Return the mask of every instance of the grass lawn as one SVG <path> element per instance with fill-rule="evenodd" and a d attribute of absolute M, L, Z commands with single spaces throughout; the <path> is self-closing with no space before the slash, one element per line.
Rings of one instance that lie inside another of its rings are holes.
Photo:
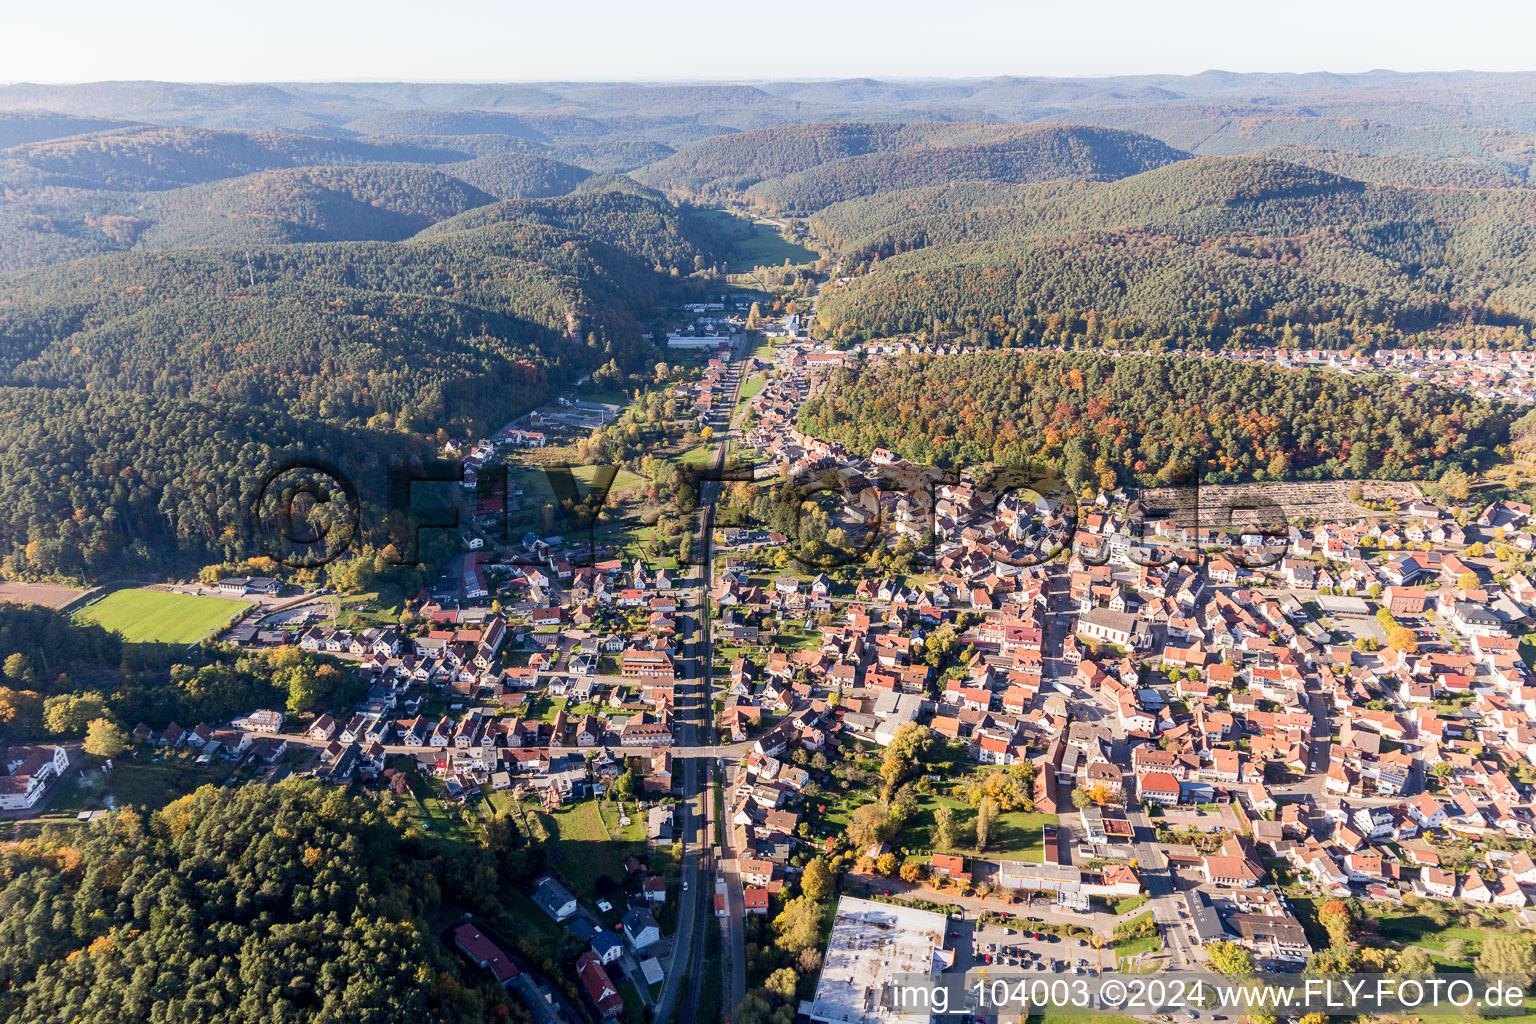
<path fill-rule="evenodd" d="M 546 694 L 533 698 L 525 704 L 521 717 L 528 719 L 535 719 L 546 722 L 552 722 L 558 713 L 566 708 L 568 697 L 553 698 Z"/>
<path fill-rule="evenodd" d="M 734 243 L 731 257 L 727 264 L 727 273 L 747 273 L 760 266 L 781 267 L 787 258 L 792 265 L 814 263 L 818 258 L 817 253 L 785 238 L 773 224 L 746 220 L 723 211 L 708 211 L 720 220 L 722 230 L 732 237 Z"/>
<path fill-rule="evenodd" d="M 62 783 L 49 805 L 49 813 L 62 813 L 72 816 L 81 811 L 107 809 L 131 805 L 157 809 L 208 784 L 221 784 L 230 774 L 232 763 L 216 759 L 206 765 L 197 765 L 191 752 L 179 752 L 157 762 L 146 748 L 135 759 L 117 758 L 110 777 L 93 767 L 87 768 L 83 778 L 76 774 Z"/>
<path fill-rule="evenodd" d="M 1110 912 L 1116 916 L 1131 912 L 1147 902 L 1148 897 L 1140 895 L 1123 898 L 1115 901 L 1110 906 Z"/>
<path fill-rule="evenodd" d="M 626 1024 L 645 1024 L 647 1017 L 645 1007 L 633 982 L 628 979 L 618 984 L 619 993 L 623 997 Z"/>
<path fill-rule="evenodd" d="M 671 845 L 659 845 L 650 851 L 648 865 L 650 873 L 670 878 L 679 878 L 682 872 L 681 849 L 680 844 L 675 843 Z"/>
<path fill-rule="evenodd" d="M 643 488 L 647 482 L 645 478 L 627 469 L 619 468 L 613 480 L 609 492 L 610 496 L 616 496 Z M 589 494 L 599 467 L 595 465 L 572 466 L 571 472 L 583 495 Z"/>
<path fill-rule="evenodd" d="M 770 643 L 774 649 L 790 652 L 797 650 L 814 650 L 820 648 L 821 640 L 819 634 L 812 634 L 800 629 L 794 629 L 786 627 L 785 631 L 771 634 Z"/>
<path fill-rule="evenodd" d="M 346 623 L 349 628 L 366 628 L 370 626 L 385 626 L 397 624 L 404 607 L 406 594 L 395 584 L 384 584 L 374 590 L 361 593 L 344 595 L 339 598 L 339 610 L 336 620 Z"/>
<path fill-rule="evenodd" d="M 977 812 L 969 804 L 951 797 L 934 794 L 921 794 L 917 816 L 905 826 L 897 844 L 908 850 L 931 850 L 935 811 L 940 806 L 948 806 L 955 814 L 962 845 L 938 852 L 958 853 L 966 856 L 1043 863 L 1043 825 L 1059 823 L 1059 815 L 1037 812 L 1011 811 L 999 813 L 993 822 L 987 849 L 979 852 L 974 846 L 974 823 Z M 853 810 L 861 804 L 874 801 L 874 794 L 864 790 L 851 790 L 835 805 L 829 804 L 824 824 L 845 827 Z"/>
<path fill-rule="evenodd" d="M 712 461 L 715 453 L 715 446 L 713 441 L 701 444 L 681 454 L 676 461 L 686 465 L 706 465 Z"/>
<path fill-rule="evenodd" d="M 516 803 L 508 791 L 499 792 L 491 791 L 486 786 L 480 806 L 482 816 L 489 818 L 502 813 L 513 812 L 516 807 Z"/>
<path fill-rule="evenodd" d="M 623 538 L 617 546 L 616 556 L 628 566 L 638 559 L 652 569 L 660 567 L 672 571 L 678 568 L 675 554 L 662 554 L 659 545 L 660 539 L 654 526 L 639 524 L 634 525 L 617 535 Z"/>
<path fill-rule="evenodd" d="M 1114 945 L 1116 956 L 1120 958 L 1133 958 L 1145 952 L 1153 952 L 1162 949 L 1161 937 L 1154 932 L 1154 934 L 1135 938 L 1115 938 Z M 1117 926 L 1116 931 L 1132 932 L 1144 923 L 1152 919 L 1152 913 L 1149 911 Z"/>
<path fill-rule="evenodd" d="M 625 805 L 621 812 L 619 802 L 603 799 L 600 808 L 603 823 L 609 836 L 618 841 L 644 844 L 646 840 L 646 824 L 635 802 Z M 619 824 L 625 813 L 629 815 L 630 824 L 626 827 Z"/>
<path fill-rule="evenodd" d="M 1384 939 L 1421 946 L 1433 950 L 1442 950 L 1450 939 L 1462 939 L 1466 944 L 1466 956 L 1469 961 L 1479 954 L 1483 942 L 1495 931 L 1491 928 L 1450 923 L 1442 927 L 1436 925 L 1427 916 L 1410 912 L 1396 914 L 1384 914 L 1374 917 L 1374 924 Z M 1501 915 L 1506 921 L 1508 916 Z"/>
<path fill-rule="evenodd" d="M 147 590 L 128 589 L 115 592 L 76 613 L 76 618 L 119 633 L 129 642 L 191 644 L 200 641 L 251 606 L 248 602 Z"/>
<path fill-rule="evenodd" d="M 444 844 L 455 844 L 469 841 L 473 838 L 468 827 L 437 793 L 432 783 L 420 776 L 413 774 L 411 781 L 413 795 L 405 800 L 405 807 L 417 824 L 431 838 Z"/>
<path fill-rule="evenodd" d="M 551 837 L 548 846 L 553 864 L 579 897 L 590 899 L 596 895 L 596 880 L 604 874 L 615 883 L 622 883 L 625 877 L 623 864 L 627 855 L 644 856 L 644 843 L 632 841 L 610 833 L 596 800 L 588 800 L 539 815 Z"/>
<path fill-rule="evenodd" d="M 755 375 L 742 383 L 737 409 L 748 403 L 766 385 L 766 378 L 761 375 Z"/>
<path fill-rule="evenodd" d="M 510 891 L 510 896 L 504 894 L 501 898 L 509 911 L 549 937 L 559 939 L 564 933 L 563 928 L 550 919 L 527 894 L 515 889 Z"/>

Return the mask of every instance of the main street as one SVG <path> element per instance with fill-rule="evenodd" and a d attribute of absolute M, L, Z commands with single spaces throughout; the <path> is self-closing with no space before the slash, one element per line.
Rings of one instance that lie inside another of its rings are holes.
<path fill-rule="evenodd" d="M 697 514 L 699 529 L 694 548 L 698 564 L 690 568 L 684 588 L 689 594 L 683 607 L 684 677 L 674 691 L 675 734 L 674 763 L 682 762 L 684 804 L 683 841 L 683 878 L 673 956 L 652 1021 L 668 1022 L 675 1006 L 680 1024 L 696 1024 L 706 976 L 707 927 L 713 920 L 714 875 L 723 869 L 714 855 L 714 786 L 717 781 L 716 758 L 724 753 L 715 744 L 712 696 L 713 655 L 707 596 L 713 584 L 712 538 L 715 507 L 723 485 L 712 479 L 701 484 Z M 738 401 L 742 381 L 740 366 L 748 340 L 744 335 L 731 349 L 730 401 L 715 412 L 715 450 L 711 465 L 716 471 L 724 466 L 730 440 L 729 423 Z M 731 977 L 733 992 L 745 971 L 744 942 L 738 942 L 744 911 L 733 858 L 728 880 L 731 897 L 731 963 L 721 969 Z M 734 1002 L 720 1008 L 727 1015 Z M 732 993 L 721 992 L 721 1003 Z"/>

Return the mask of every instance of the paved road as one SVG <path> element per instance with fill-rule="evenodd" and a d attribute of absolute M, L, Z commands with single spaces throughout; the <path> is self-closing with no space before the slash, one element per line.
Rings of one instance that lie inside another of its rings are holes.
<path fill-rule="evenodd" d="M 1171 965 L 1177 967 L 1196 962 L 1197 955 L 1181 922 L 1180 912 L 1183 902 L 1175 873 L 1171 870 L 1163 850 L 1155 841 L 1155 828 L 1142 810 L 1128 811 L 1127 817 L 1135 830 L 1140 879 L 1149 900 L 1147 905 L 1159 926 L 1164 946 L 1172 953 Z"/>
<path fill-rule="evenodd" d="M 700 562 L 690 573 L 682 626 L 688 639 L 684 649 L 684 677 L 674 690 L 675 733 L 674 764 L 682 760 L 684 795 L 684 891 L 680 901 L 673 959 L 652 1022 L 667 1022 L 675 1009 L 679 1024 L 696 1024 L 702 992 L 708 923 L 712 920 L 715 864 L 710 848 L 713 844 L 713 758 L 722 754 L 714 745 L 712 700 L 712 654 L 706 597 L 712 585 L 712 538 L 715 506 L 722 488 L 718 481 L 706 481 L 700 489 L 699 530 L 694 549 Z M 731 397 L 716 413 L 717 418 L 730 415 L 739 396 L 741 379 L 739 363 L 747 340 L 744 336 L 732 350 L 733 374 Z M 728 423 L 719 424 L 713 467 L 723 466 L 729 441 Z M 745 960 L 733 960 L 731 978 L 745 972 Z"/>

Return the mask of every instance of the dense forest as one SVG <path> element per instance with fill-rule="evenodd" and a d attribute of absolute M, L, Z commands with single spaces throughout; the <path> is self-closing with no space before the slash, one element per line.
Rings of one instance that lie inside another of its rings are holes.
<path fill-rule="evenodd" d="M 0 557 L 26 553 L 18 571 L 94 576 L 120 566 L 148 567 L 170 550 L 190 559 L 228 560 L 250 541 L 239 514 L 243 491 L 283 454 L 320 452 L 368 478 L 357 481 L 365 493 L 390 456 L 419 456 L 427 433 L 473 436 L 495 428 L 546 398 L 551 388 L 594 370 L 617 381 L 630 371 L 649 371 L 657 354 L 644 322 L 699 269 L 716 265 L 728 245 L 715 220 L 694 214 L 631 182 L 550 199 L 498 201 L 434 170 L 372 166 L 262 172 L 262 189 L 284 185 L 354 195 L 350 208 L 402 231 L 433 219 L 437 226 L 406 241 L 187 247 L 158 252 L 134 251 L 0 275 L 0 385 L 8 394 L 0 420 Z"/>
<path fill-rule="evenodd" d="M 828 295 L 819 312 L 823 327 L 831 336 L 852 339 L 903 333 L 1008 343 L 1180 346 L 1395 343 L 1404 335 L 1476 324 L 1508 329 L 1510 343 L 1524 343 L 1536 318 L 1532 240 L 1536 242 L 1536 193 L 1520 190 L 1431 190 L 1372 185 L 1310 167 L 1254 157 L 1192 159 L 1108 183 L 1064 182 L 1017 186 L 969 184 L 887 193 L 832 206 L 810 219 L 813 230 L 845 257 L 845 269 L 868 271 Z M 1061 327 L 1086 313 L 1093 326 L 1077 332 Z"/>
<path fill-rule="evenodd" d="M 12 149 L 0 161 L 0 270 L 20 269 L 109 252 L 216 245 L 255 245 L 344 240 L 399 241 L 463 211 L 501 199 L 565 196 L 591 177 L 594 172 L 533 153 L 495 152 L 466 159 L 467 152 L 408 143 L 346 147 L 329 152 L 330 141 L 274 135 L 175 131 L 92 134 Z M 417 162 L 382 162 L 396 156 Z M 50 146 L 57 152 L 46 160 L 42 154 Z"/>
<path fill-rule="evenodd" d="M 1023 465 L 1042 459 L 1055 464 L 1075 485 L 1167 484 L 1186 466 L 1200 466 L 1202 480 L 1213 483 L 1258 479 L 1437 479 L 1448 468 L 1475 466 L 1508 438 L 1515 409 L 1426 385 L 1404 386 L 1391 379 L 1273 368 L 1221 359 L 996 352 L 933 359 L 913 357 L 877 361 L 858 369 L 836 371 L 828 386 L 801 409 L 800 428 L 866 455 L 881 445 L 919 463 L 948 466 Z"/>
<path fill-rule="evenodd" d="M 46 387 L 0 387 L 0 550 L 6 572 L 100 579 L 114 572 L 157 576 L 178 556 L 198 562 L 227 561 L 258 553 L 249 509 L 252 493 L 272 471 L 298 457 L 322 457 L 340 467 L 359 489 L 364 539 L 376 540 L 383 532 L 387 464 L 391 458 L 423 458 L 431 454 L 428 442 L 404 434 L 338 427 L 260 407 L 98 390 Z"/>
<path fill-rule="evenodd" d="M 1155 140 L 1130 133 L 1077 127 L 1029 126 L 983 142 L 927 146 L 893 152 L 881 152 L 829 162 L 747 189 L 748 198 L 775 211 L 804 214 L 845 199 L 942 182 L 978 181 L 1012 183 L 1068 179 L 1086 181 L 1113 180 L 1171 163 L 1186 155 Z"/>
<path fill-rule="evenodd" d="M 592 372 L 611 385 L 653 366 L 658 355 L 647 324 L 665 303 L 682 299 L 727 258 L 732 243 L 714 218 L 699 215 L 628 179 L 607 176 L 547 156 L 558 143 L 608 145 L 611 133 L 558 114 L 529 115 L 526 132 L 493 112 L 370 115 L 345 134 L 124 123 L 107 117 L 35 112 L 0 115 L 0 272 L 0 431 L 0 558 L 9 572 L 98 579 L 115 572 L 151 572 L 251 555 L 244 491 L 285 458 L 320 453 L 356 477 L 365 504 L 380 496 L 385 462 L 421 456 L 431 435 L 482 435 L 546 399 L 552 389 Z M 417 135 L 363 137 L 362 131 L 392 128 Z M 365 523 L 383 521 L 371 505 Z"/>
<path fill-rule="evenodd" d="M 545 198 L 567 194 L 592 175 L 592 171 L 536 154 L 518 153 L 486 154 L 468 161 L 444 165 L 441 170 L 499 199 Z"/>
<path fill-rule="evenodd" d="M 1523 176 L 1512 173 L 1504 168 L 1478 161 L 1453 159 L 1429 160 L 1398 156 L 1366 155 L 1314 146 L 1286 145 L 1260 150 L 1252 155 L 1311 167 L 1365 182 L 1414 188 L 1447 189 L 1485 189 L 1520 188 L 1527 184 Z"/>
<path fill-rule="evenodd" d="M 503 210 L 402 244 L 348 243 L 125 254 L 0 277 L 0 375 L 9 380 L 54 386 L 87 384 L 173 396 L 253 403 L 281 397 L 290 411 L 341 422 L 375 420 L 405 427 L 444 423 L 454 430 L 483 429 L 537 398 L 544 380 L 651 349 L 640 329 L 674 270 L 683 276 L 717 258 L 710 222 L 681 216 L 665 200 L 597 192 Z"/>
<path fill-rule="evenodd" d="M 442 153 L 419 146 L 391 141 L 348 140 L 270 132 L 214 132 L 183 127 L 135 126 L 20 144 L 6 149 L 0 159 L 0 179 L 9 187 L 44 185 L 135 191 L 169 188 L 279 168 L 375 162 L 438 162 Z"/>
<path fill-rule="evenodd" d="M 1370 156 L 1446 162 L 1512 178 L 1522 184 L 1533 184 L 1532 170 L 1536 163 L 1536 123 L 1529 117 L 1517 119 L 1518 129 L 1491 127 L 1506 120 L 1493 110 L 1485 120 L 1472 111 L 1436 110 L 1433 105 L 1413 102 L 1359 100 L 1335 105 L 1336 113 L 1324 114 L 1309 106 L 1277 110 L 1270 106 L 1185 104 L 1174 108 L 1082 110 L 1060 119 L 1076 124 L 1089 123 L 1139 132 L 1198 155 L 1231 155 L 1256 152 L 1278 146 L 1303 146 Z"/>
<path fill-rule="evenodd" d="M 403 811 L 391 816 L 371 796 L 355 797 L 316 782 L 201 790 L 151 814 L 127 809 L 90 828 L 53 832 L 0 850 L 0 1020 L 116 1024 L 157 1021 L 261 1024 L 288 1022 L 467 1024 L 523 1013 L 484 975 L 439 939 L 437 932 L 452 917 L 445 904 L 478 906 L 526 859 L 511 828 L 497 831 L 509 849 L 471 845 L 445 859 L 407 835 Z"/>
<path fill-rule="evenodd" d="M 1121 131 L 1063 126 L 963 124 L 886 124 L 834 123 L 775 128 L 718 137 L 700 142 L 635 173 L 640 180 L 687 194 L 718 195 L 744 191 L 752 200 L 776 210 L 805 213 L 844 199 L 890 190 L 953 181 L 1025 182 L 1056 179 L 1109 180 L 1160 166 L 1186 156 L 1152 139 Z"/>
<path fill-rule="evenodd" d="M 126 127 L 131 124 L 114 118 L 81 117 L 33 109 L 35 110 L 0 110 L 0 150 L 29 143 Z"/>

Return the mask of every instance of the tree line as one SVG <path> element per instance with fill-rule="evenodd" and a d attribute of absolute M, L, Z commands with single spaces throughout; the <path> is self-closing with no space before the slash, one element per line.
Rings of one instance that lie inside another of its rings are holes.
<path fill-rule="evenodd" d="M 861 455 L 883 446 L 919 464 L 964 467 L 1053 463 L 1074 486 L 1166 485 L 1183 479 L 1195 466 L 1210 484 L 1246 480 L 1373 478 L 1438 480 L 1448 469 L 1474 467 L 1508 439 L 1515 410 L 1509 403 L 1488 402 L 1429 385 L 1406 387 L 1384 377 L 1352 377 L 1321 371 L 1300 371 L 1222 360 L 1156 356 L 996 352 L 938 358 L 898 358 L 835 371 L 828 385 L 802 406 L 800 429 L 841 443 Z"/>
<path fill-rule="evenodd" d="M 7 1020 L 70 1020 L 88 1024 L 168 1020 L 268 1024 L 293 1021 L 460 1023 L 527 1016 L 507 993 L 438 938 L 437 928 L 460 907 L 490 902 L 525 869 L 529 851 L 511 827 L 488 828 L 479 842 L 442 855 L 413 835 L 405 812 L 311 781 L 290 781 L 273 786 L 206 787 L 155 812 L 124 810 L 89 828 L 48 831 L 39 839 L 7 844 L 0 858 L 0 1017 Z"/>

